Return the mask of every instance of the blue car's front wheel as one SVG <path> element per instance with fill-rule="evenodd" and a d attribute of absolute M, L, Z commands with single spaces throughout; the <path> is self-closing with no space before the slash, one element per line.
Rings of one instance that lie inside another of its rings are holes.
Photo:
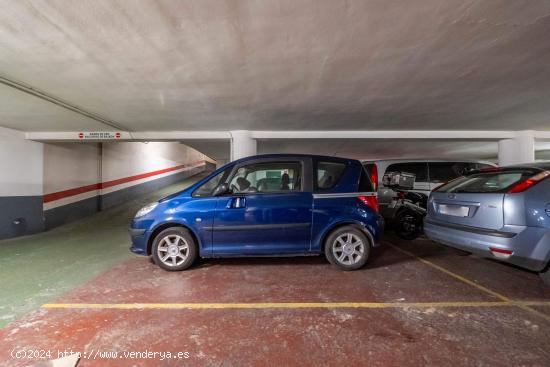
<path fill-rule="evenodd" d="M 179 271 L 184 270 L 190 267 L 196 259 L 198 254 L 197 246 L 193 238 L 187 230 L 181 227 L 173 227 L 164 230 L 157 235 L 154 240 L 152 250 L 152 255 L 155 263 L 162 268 L 169 271 Z"/>
<path fill-rule="evenodd" d="M 370 254 L 370 242 L 363 232 L 354 226 L 343 226 L 333 231 L 327 238 L 325 242 L 325 255 L 330 263 L 343 270 L 355 270 L 361 268 L 367 261 Z"/>

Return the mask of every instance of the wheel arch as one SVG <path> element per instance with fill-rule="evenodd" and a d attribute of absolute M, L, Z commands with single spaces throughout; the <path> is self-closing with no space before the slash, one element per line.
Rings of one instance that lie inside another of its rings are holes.
<path fill-rule="evenodd" d="M 328 237 L 335 231 L 342 227 L 351 226 L 356 228 L 366 235 L 371 247 L 374 247 L 375 242 L 373 236 L 370 232 L 368 228 L 367 228 L 360 222 L 355 221 L 351 220 L 347 220 L 334 223 L 326 229 L 323 233 L 320 238 L 319 243 L 320 252 L 324 253 L 325 242 Z"/>
<path fill-rule="evenodd" d="M 153 242 L 156 236 L 161 232 L 169 228 L 179 227 L 184 229 L 188 231 L 197 245 L 199 251 L 200 247 L 200 242 L 198 237 L 191 228 L 187 226 L 177 222 L 166 222 L 168 223 L 163 223 L 157 226 L 151 233 L 148 240 L 147 247 L 147 255 L 152 255 L 152 248 Z"/>

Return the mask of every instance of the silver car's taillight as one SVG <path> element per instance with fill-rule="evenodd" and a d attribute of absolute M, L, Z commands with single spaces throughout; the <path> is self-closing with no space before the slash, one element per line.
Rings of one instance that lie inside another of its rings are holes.
<path fill-rule="evenodd" d="M 543 171 L 525 180 L 519 182 L 512 187 L 508 190 L 508 193 L 519 193 L 524 191 L 528 189 L 547 178 L 550 177 L 550 171 Z"/>

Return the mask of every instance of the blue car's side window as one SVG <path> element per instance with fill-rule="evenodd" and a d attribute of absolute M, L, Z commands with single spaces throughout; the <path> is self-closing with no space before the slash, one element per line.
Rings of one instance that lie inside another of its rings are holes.
<path fill-rule="evenodd" d="M 331 189 L 335 187 L 340 180 L 344 171 L 346 167 L 346 164 L 338 162 L 329 162 L 319 161 L 316 165 L 316 172 L 315 187 L 316 191 L 326 191 Z"/>
<path fill-rule="evenodd" d="M 302 167 L 301 162 L 267 162 L 263 163 L 257 163 L 239 167 L 230 182 L 231 192 L 235 194 L 246 193 L 269 193 L 284 192 L 301 191 L 302 183 L 301 173 Z"/>

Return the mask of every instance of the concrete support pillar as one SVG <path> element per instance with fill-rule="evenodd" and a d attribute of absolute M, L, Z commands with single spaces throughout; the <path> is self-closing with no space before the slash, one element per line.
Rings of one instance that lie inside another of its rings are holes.
<path fill-rule="evenodd" d="M 531 163 L 535 161 L 535 140 L 533 131 L 518 131 L 515 138 L 500 140 L 498 144 L 498 155 L 499 165 L 503 166 L 510 165 L 527 163 Z"/>
<path fill-rule="evenodd" d="M 250 131 L 242 130 L 230 131 L 231 137 L 231 152 L 230 157 L 231 161 L 250 156 L 257 154 L 257 142 L 255 139 L 251 138 Z"/>

